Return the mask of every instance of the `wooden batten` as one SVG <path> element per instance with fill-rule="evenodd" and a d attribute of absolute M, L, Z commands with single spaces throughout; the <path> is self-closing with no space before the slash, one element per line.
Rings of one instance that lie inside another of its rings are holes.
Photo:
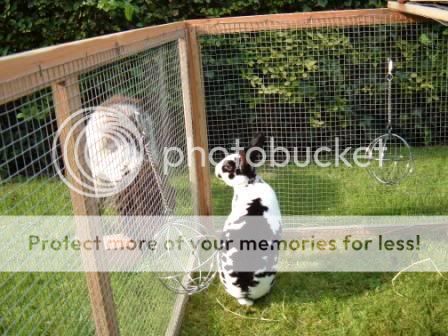
<path fill-rule="evenodd" d="M 425 20 L 424 18 L 409 15 L 387 9 L 325 11 L 319 12 L 266 15 L 193 20 L 127 31 L 73 42 L 30 51 L 0 58 L 0 104 L 17 99 L 50 85 L 49 83 L 61 80 L 70 75 L 80 73 L 118 59 L 180 38 L 185 36 L 188 26 L 190 31 L 194 29 L 194 36 L 204 34 L 217 34 L 290 28 L 329 26 L 366 25 L 394 23 L 407 23 Z"/>
<path fill-rule="evenodd" d="M 200 188 L 199 184 L 199 180 L 197 172 L 195 158 L 191 156 L 193 145 L 193 109 L 191 101 L 192 90 L 190 87 L 188 57 L 188 44 L 187 37 L 179 39 L 178 46 L 179 52 L 180 74 L 181 78 L 182 92 L 184 115 L 185 130 L 187 149 L 187 157 L 189 168 L 189 177 L 191 188 L 194 192 L 193 199 L 194 214 L 199 215 L 200 211 L 199 206 L 200 200 L 197 196 Z"/>
<path fill-rule="evenodd" d="M 77 146 L 78 128 L 74 126 L 77 120 L 72 115 L 82 107 L 78 78 L 75 74 L 60 82 L 52 83 L 52 89 L 57 121 L 60 133 L 59 138 L 62 150 L 65 166 L 70 167 L 73 175 L 67 174 L 66 178 L 74 188 L 70 190 L 73 208 L 78 236 L 85 240 L 94 240 L 101 237 L 100 230 L 98 203 L 96 199 L 84 195 L 78 191 L 88 192 L 79 181 L 90 183 L 82 174 L 81 169 L 89 173 L 89 168 L 82 159 L 82 155 L 77 154 L 81 152 Z M 92 272 L 91 269 L 98 269 L 102 266 L 101 251 L 93 251 L 82 250 L 81 254 L 84 265 L 87 269 L 86 276 L 92 311 L 96 329 L 96 334 L 102 336 L 119 336 L 118 322 L 109 274 L 102 272 Z M 79 167 L 75 159 L 77 155 L 80 163 L 83 167 Z M 68 136 L 70 130 L 73 130 L 72 136 Z"/>
<path fill-rule="evenodd" d="M 409 2 L 407 3 L 399 3 L 396 1 L 388 1 L 388 8 L 392 10 L 407 14 L 417 15 L 418 16 L 441 21 L 448 22 L 448 10 L 446 9 L 434 7 L 430 7 L 426 5 L 422 4 Z M 447 6 L 448 2 L 444 2 Z M 428 2 L 426 1 L 418 1 L 421 2 Z"/>
<path fill-rule="evenodd" d="M 387 24 L 394 23 L 410 23 L 420 21 L 424 21 L 424 19 L 392 11 L 388 9 L 365 9 L 359 10 L 322 11 L 314 12 L 249 16 L 196 20 L 191 20 L 187 21 L 187 26 L 195 27 L 198 35 L 232 33 L 253 31 L 283 29 L 288 28 L 305 28 L 339 26 L 362 25 Z"/>
<path fill-rule="evenodd" d="M 190 134 L 186 134 L 192 139 L 192 147 L 197 147 L 202 148 L 205 154 L 202 158 L 200 151 L 194 151 L 193 158 L 196 173 L 195 180 L 197 184 L 195 188 L 197 202 L 197 214 L 201 216 L 208 216 L 212 215 L 210 169 L 208 158 L 208 145 L 204 89 L 202 78 L 202 68 L 200 48 L 196 33 L 196 28 L 190 27 L 187 34 L 187 48 L 188 80 L 190 93 L 191 113 L 191 127 Z"/>
<path fill-rule="evenodd" d="M 168 39 L 176 40 L 178 37 L 178 31 L 183 32 L 185 24 L 181 22 L 151 27 L 144 28 L 106 35 L 58 45 L 34 50 L 0 58 L 0 82 L 4 82 L 24 76 L 32 73 L 39 72 L 60 65 L 66 64 L 72 61 L 86 58 L 92 55 L 111 50 L 117 50 L 117 52 L 124 52 L 123 48 L 128 47 L 135 43 L 146 40 L 157 44 L 158 41 L 162 43 Z"/>
<path fill-rule="evenodd" d="M 49 84 L 62 79 L 66 76 L 79 73 L 97 67 L 125 56 L 134 54 L 152 47 L 156 47 L 179 38 L 185 35 L 185 23 L 182 22 L 144 28 L 112 34 L 58 45 L 34 50 L 0 58 L 0 104 L 17 99 Z"/>
<path fill-rule="evenodd" d="M 165 336 L 176 336 L 180 334 L 183 317 L 185 313 L 187 303 L 188 303 L 188 294 L 177 294 L 176 300 L 174 306 L 168 326 L 165 332 Z"/>
<path fill-rule="evenodd" d="M 59 139 L 62 147 L 66 149 L 63 156 L 64 163 L 66 167 L 72 167 L 73 176 L 69 175 L 65 177 L 78 191 L 84 188 L 76 181 L 83 181 L 84 179 L 81 172 L 78 168 L 75 160 L 76 150 L 76 146 L 77 130 L 74 126 L 77 120 L 72 115 L 82 107 L 80 90 L 77 76 L 70 76 L 60 82 L 56 82 L 52 84 L 52 91 L 56 117 L 57 122 L 60 134 Z M 78 216 L 98 216 L 99 212 L 96 199 L 86 197 L 77 192 L 73 189 L 70 189 L 74 214 Z M 71 129 L 74 129 L 73 136 L 68 137 L 68 134 Z M 83 156 L 79 155 L 81 164 L 86 165 L 82 160 Z M 82 169 L 88 169 L 87 166 Z"/>

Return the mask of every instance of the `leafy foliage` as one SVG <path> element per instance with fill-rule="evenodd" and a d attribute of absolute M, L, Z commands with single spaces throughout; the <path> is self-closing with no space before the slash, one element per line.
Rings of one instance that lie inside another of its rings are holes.
<path fill-rule="evenodd" d="M 363 1 L 347 0 L 342 2 L 334 0 L 306 0 L 302 1 L 284 0 L 265 1 L 255 0 L 238 1 L 224 0 L 195 0 L 191 1 L 179 0 L 162 1 L 162 0 L 65 0 L 58 1 L 48 0 L 33 0 L 27 1 L 3 0 L 0 4 L 0 55 L 5 55 L 44 46 L 141 27 L 192 18 L 233 16 L 332 9 L 357 8 L 370 8 L 384 6 L 385 1 Z"/>
<path fill-rule="evenodd" d="M 281 128 L 294 122 L 296 129 L 311 128 L 311 134 L 301 142 L 305 145 L 317 144 L 313 137 L 325 138 L 329 141 L 330 135 L 345 129 L 348 134 L 357 134 L 361 141 L 372 141 L 373 131 L 384 130 L 386 123 L 386 93 L 385 66 L 390 56 L 394 61 L 395 67 L 393 84 L 393 122 L 395 130 L 407 139 L 412 145 L 430 145 L 443 143 L 448 136 L 447 131 L 442 125 L 446 119 L 447 108 L 445 99 L 440 99 L 446 90 L 448 75 L 446 56 L 448 28 L 434 25 L 424 25 L 415 30 L 410 26 L 404 34 L 401 28 L 394 28 L 378 25 L 373 30 L 372 26 L 349 28 L 296 29 L 220 36 L 202 37 L 204 69 L 209 108 L 218 119 L 220 113 L 224 119 L 231 109 L 241 108 L 241 112 L 234 112 L 248 128 L 257 115 L 259 128 Z M 217 106 L 220 96 L 226 97 L 225 106 Z M 267 113 L 270 125 L 260 122 Z M 228 78 L 228 81 L 214 80 L 215 77 Z"/>
<path fill-rule="evenodd" d="M 384 28 L 383 32 L 375 32 L 337 29 L 276 31 L 269 34 L 239 34 L 232 36 L 207 36 L 202 39 L 205 82 L 206 91 L 221 99 L 207 100 L 209 110 L 218 112 L 222 118 L 233 115 L 233 122 L 244 125 L 237 130 L 248 134 L 234 134 L 236 127 L 229 128 L 225 133 L 230 138 L 248 138 L 252 132 L 249 125 L 256 118 L 269 121 L 271 127 L 290 125 L 311 130 L 299 140 L 306 147 L 316 138 L 327 138 L 337 128 L 369 139 L 371 130 L 383 129 L 385 122 L 385 101 L 384 64 L 386 57 L 393 56 L 396 63 L 394 86 L 394 105 L 397 110 L 407 102 L 417 102 L 411 109 L 394 111 L 394 124 L 412 144 L 441 144 L 447 137 L 446 123 L 448 106 L 445 98 L 448 73 L 445 53 L 448 47 L 448 29 L 423 29 L 409 40 Z M 4 0 L 0 5 L 0 56 L 38 47 L 151 25 L 191 18 L 231 16 L 332 9 L 371 8 L 384 6 L 385 1 L 279 0 L 264 2 L 257 0 L 236 1 L 198 0 L 191 1 L 129 0 L 66 0 L 56 1 L 42 0 L 22 1 Z M 14 119 L 22 129 L 10 130 L 11 139 L 3 139 L 7 143 L 12 140 L 16 145 L 7 148 L 10 152 L 27 146 L 19 141 L 39 123 L 47 124 L 49 109 L 35 104 L 14 111 L 14 116 L 6 114 L 1 121 L 2 127 Z M 301 120 L 277 112 L 286 106 L 300 116 Z M 5 161 L 14 154 L 5 150 L 0 154 Z M 216 137 L 219 144 L 226 140 L 219 133 Z M 34 139 L 36 143 L 46 146 L 46 141 Z M 47 158 L 43 157 L 41 164 L 45 166 Z M 9 106 L 0 106 L 6 111 Z"/>
<path fill-rule="evenodd" d="M 0 137 L 0 179 L 9 177 L 18 176 L 50 175 L 54 174 L 52 163 L 51 151 L 55 127 L 57 127 L 51 117 L 54 112 L 53 106 L 48 98 L 51 94 L 51 90 L 47 88 L 39 91 L 32 95 L 17 101 L 0 106 L 0 123 L 2 130 Z"/>

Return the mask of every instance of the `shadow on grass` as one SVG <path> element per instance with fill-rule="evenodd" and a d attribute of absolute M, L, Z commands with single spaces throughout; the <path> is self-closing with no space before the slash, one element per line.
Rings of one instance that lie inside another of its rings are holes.
<path fill-rule="evenodd" d="M 282 215 L 311 215 L 323 213 L 331 207 L 337 207 L 340 202 L 341 197 L 337 181 L 324 176 L 302 172 L 299 170 L 287 169 L 282 172 L 278 170 L 278 173 L 266 172 L 260 174 L 264 179 L 276 192 L 280 204 Z M 223 183 L 212 178 L 212 188 L 213 214 L 219 216 L 227 216 L 231 211 L 231 206 L 233 194 L 233 190 Z M 291 184 L 287 181 L 295 181 Z"/>
<path fill-rule="evenodd" d="M 295 304 L 303 304 L 321 302 L 330 299 L 334 299 L 341 300 L 355 296 L 362 295 L 373 290 L 377 290 L 386 283 L 389 285 L 394 275 L 393 273 L 279 273 L 271 293 L 257 301 L 257 306 L 261 309 L 265 308 L 274 304 L 284 304 L 288 305 Z"/>
<path fill-rule="evenodd" d="M 279 199 L 282 215 L 314 215 L 324 213 L 330 208 L 339 206 L 341 198 L 339 182 L 326 176 L 309 173 L 304 173 L 297 169 L 289 169 L 283 174 L 274 173 L 272 177 L 268 175 L 265 179 L 272 187 L 276 192 Z M 295 181 L 293 184 L 284 182 L 289 180 Z"/>
<path fill-rule="evenodd" d="M 181 334 L 190 336 L 198 334 L 199 330 L 207 330 L 209 335 L 237 335 L 242 332 L 249 332 L 258 335 L 271 335 L 275 328 L 277 335 L 289 335 L 299 333 L 305 335 L 323 334 L 328 335 L 343 335 L 343 332 L 334 332 L 336 327 L 343 328 L 343 321 L 352 323 L 368 323 L 368 319 L 358 318 L 356 322 L 349 317 L 342 317 L 341 314 L 356 314 L 358 309 L 362 312 L 374 310 L 375 304 L 382 306 L 377 300 L 389 305 L 380 309 L 390 309 L 390 304 L 397 297 L 390 297 L 384 294 L 389 292 L 390 284 L 394 274 L 390 273 L 279 273 L 272 291 L 264 297 L 256 301 L 255 305 L 250 307 L 240 306 L 235 299 L 227 294 L 217 278 L 207 291 L 191 297 L 188 307 Z M 368 307 L 364 304 L 371 301 L 372 307 Z M 217 299 L 223 305 L 225 309 L 218 304 Z M 261 317 L 267 320 L 261 321 Z"/>

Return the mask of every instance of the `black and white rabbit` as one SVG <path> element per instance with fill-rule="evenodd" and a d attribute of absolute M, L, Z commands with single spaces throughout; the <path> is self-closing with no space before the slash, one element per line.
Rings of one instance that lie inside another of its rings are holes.
<path fill-rule="evenodd" d="M 241 305 L 252 305 L 253 301 L 267 294 L 270 290 L 275 278 L 278 253 L 273 242 L 280 240 L 281 228 L 281 215 L 278 201 L 274 190 L 256 174 L 255 169 L 248 161 L 255 163 L 257 155 L 256 147 L 261 148 L 265 139 L 261 133 L 253 138 L 251 145 L 238 153 L 227 156 L 215 166 L 215 176 L 234 189 L 231 212 L 224 225 L 222 241 L 222 248 L 218 256 L 218 260 L 220 279 L 228 293 L 237 299 Z M 248 243 L 242 246 L 243 242 L 254 241 L 261 247 L 260 241 L 264 241 L 263 246 L 270 246 L 265 250 L 256 248 Z"/>

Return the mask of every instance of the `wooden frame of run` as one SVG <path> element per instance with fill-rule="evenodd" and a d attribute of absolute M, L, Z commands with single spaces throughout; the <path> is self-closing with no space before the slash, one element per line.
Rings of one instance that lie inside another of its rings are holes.
<path fill-rule="evenodd" d="M 448 6 L 448 1 L 420 1 L 412 2 L 400 3 L 396 1 L 388 1 L 388 9 L 395 10 L 404 13 L 411 14 L 435 20 L 443 21 L 448 23 L 448 10 L 445 8 L 440 8 L 429 6 L 428 5 L 429 2 L 438 3 L 436 2 L 442 3 L 446 6 Z"/>
<path fill-rule="evenodd" d="M 373 17 L 375 24 L 391 22 L 413 22 L 421 20 L 417 17 L 399 13 L 388 9 L 328 11 L 304 13 L 280 14 L 192 20 L 133 30 L 47 47 L 0 58 L 0 83 L 9 82 L 36 73 L 41 73 L 45 70 L 58 67 L 80 59 L 85 60 L 92 56 L 103 52 L 112 51 L 123 54 L 128 53 L 139 52 L 134 45 L 139 42 L 148 42 L 155 46 L 159 45 L 171 40 L 184 36 L 187 30 L 194 35 L 206 34 L 211 27 L 217 28 L 214 33 L 219 32 L 219 25 L 244 24 L 249 24 L 253 25 L 251 29 L 256 29 L 256 25 L 274 25 L 280 25 L 284 27 L 310 27 L 331 24 L 333 20 L 335 24 L 345 24 L 341 19 L 357 18 L 361 20 L 356 24 L 362 24 L 365 17 L 365 24 L 372 24 Z M 72 72 L 79 72 L 95 65 L 93 61 L 73 67 Z M 52 77 L 46 77 L 34 84 L 52 81 Z M 0 92 L 0 101 L 4 101 L 4 92 Z M 408 4 L 399 6 L 411 6 Z M 228 32 L 227 28 L 222 32 Z"/>
<path fill-rule="evenodd" d="M 213 19 L 193 20 L 128 31 L 40 49 L 0 58 L 0 104 L 4 104 L 37 91 L 44 87 L 51 87 L 56 108 L 58 124 L 62 124 L 81 104 L 79 95 L 79 74 L 116 60 L 117 58 L 132 55 L 140 51 L 172 41 L 179 41 L 185 120 L 185 129 L 192 142 L 189 146 L 201 147 L 208 153 L 205 102 L 198 35 L 205 34 L 216 34 L 282 28 L 315 27 L 333 25 L 350 25 L 356 17 L 356 24 L 411 23 L 425 19 L 387 9 L 376 9 L 267 15 Z M 98 335 L 117 335 L 119 330 L 110 282 L 107 273 L 90 273 L 87 278 L 94 318 Z M 210 170 L 208 165 L 201 164 L 199 152 L 193 159 L 190 176 L 195 198 L 196 211 L 198 215 L 207 216 L 212 214 L 211 202 Z M 72 201 L 76 215 L 85 216 L 98 214 L 93 201 L 72 191 Z M 176 302 L 167 334 L 174 334 L 178 332 L 187 296 L 182 296 Z M 400 5 L 391 2 L 388 7 L 409 12 L 410 4 Z M 422 14 L 415 11 L 411 14 Z"/>

